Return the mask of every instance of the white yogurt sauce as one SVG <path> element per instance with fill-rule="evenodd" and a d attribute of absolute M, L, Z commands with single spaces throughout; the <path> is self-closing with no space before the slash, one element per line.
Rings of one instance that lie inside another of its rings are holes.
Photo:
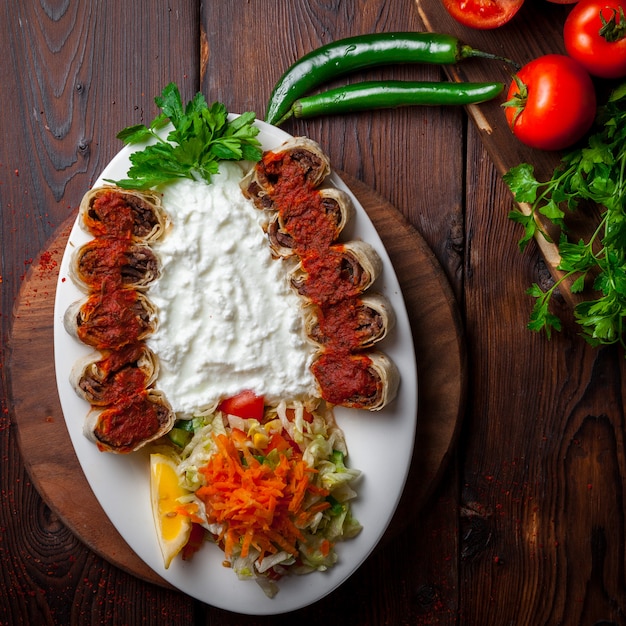
<path fill-rule="evenodd" d="M 236 163 L 224 162 L 211 185 L 186 179 L 163 188 L 163 203 L 173 225 L 164 239 L 153 246 L 161 261 L 161 276 L 150 288 L 148 296 L 158 309 L 159 328 L 146 342 L 159 358 L 160 366 L 157 384 L 178 414 L 188 416 L 244 389 L 251 389 L 271 402 L 294 399 L 312 393 L 314 386 L 309 367 L 314 351 L 304 338 L 299 297 L 290 288 L 284 263 L 272 258 L 266 237 L 260 225 L 262 214 L 243 196 L 239 187 L 242 171 Z"/>

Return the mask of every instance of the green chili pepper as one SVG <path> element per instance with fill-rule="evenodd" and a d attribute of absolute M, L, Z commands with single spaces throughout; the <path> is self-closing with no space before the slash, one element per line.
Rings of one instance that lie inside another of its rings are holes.
<path fill-rule="evenodd" d="M 334 78 L 362 68 L 402 63 L 454 64 L 468 58 L 477 57 L 501 60 L 511 64 L 518 70 L 520 66 L 509 59 L 474 49 L 450 35 L 442 34 L 406 32 L 370 34 L 341 39 L 322 46 L 305 55 L 297 61 L 284 73 L 275 86 L 269 99 L 265 121 L 274 125 L 287 113 L 295 100 L 303 96 L 312 89 Z"/>
<path fill-rule="evenodd" d="M 309 118 L 321 115 L 351 113 L 361 111 L 419 105 L 463 105 L 480 103 L 493 99 L 503 91 L 504 85 L 499 82 L 471 83 L 456 83 L 415 81 L 366 81 L 328 90 L 322 93 L 300 98 L 294 102 L 289 110 L 275 125 L 279 125 L 291 117 L 302 118 Z"/>

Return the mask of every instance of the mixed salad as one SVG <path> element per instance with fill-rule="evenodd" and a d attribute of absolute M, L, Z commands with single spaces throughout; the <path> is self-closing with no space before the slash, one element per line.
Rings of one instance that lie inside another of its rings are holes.
<path fill-rule="evenodd" d="M 195 548 L 183 550 L 183 558 L 187 558 L 207 538 L 217 543 L 224 552 L 224 566 L 232 568 L 239 578 L 257 581 L 270 598 L 278 592 L 277 581 L 286 574 L 303 574 L 331 567 L 337 560 L 334 544 L 357 535 L 362 527 L 351 515 L 350 502 L 356 495 L 354 487 L 361 471 L 346 467 L 347 450 L 342 430 L 336 425 L 332 411 L 321 401 L 280 403 L 276 406 L 264 406 L 263 399 L 244 392 L 244 397 L 229 398 L 213 409 L 187 420 L 179 420 L 169 435 L 176 448 L 176 460 L 180 483 L 187 493 L 180 499 L 181 511 L 190 517 L 195 528 Z M 198 541 L 198 530 L 204 530 L 204 536 Z"/>

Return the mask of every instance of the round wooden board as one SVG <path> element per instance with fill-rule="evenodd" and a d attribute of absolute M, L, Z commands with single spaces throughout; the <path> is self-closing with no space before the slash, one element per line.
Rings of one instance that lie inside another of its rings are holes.
<path fill-rule="evenodd" d="M 54 303 L 58 270 L 73 221 L 62 226 L 30 268 L 15 306 L 8 361 L 12 412 L 25 465 L 34 484 L 47 504 L 86 545 L 111 563 L 147 581 L 169 586 L 134 553 L 107 518 L 86 481 L 67 432 L 58 396 L 55 376 L 53 335 Z M 399 279 L 410 318 L 417 357 L 419 389 L 418 421 L 414 455 L 406 488 L 387 535 L 403 529 L 412 520 L 436 485 L 455 439 L 464 403 L 466 375 L 463 335 L 456 302 L 442 269 L 424 240 L 396 209 L 364 184 L 347 176 L 343 176 L 374 223 L 387 249 Z"/>

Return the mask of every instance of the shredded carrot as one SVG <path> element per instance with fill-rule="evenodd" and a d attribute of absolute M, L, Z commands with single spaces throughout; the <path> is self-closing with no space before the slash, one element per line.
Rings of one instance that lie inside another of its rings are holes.
<path fill-rule="evenodd" d="M 330 551 L 330 543 L 328 539 L 324 539 L 320 547 L 321 552 L 324 557 L 328 556 L 328 555 Z"/>
<path fill-rule="evenodd" d="M 175 508 L 175 512 L 181 515 L 188 517 L 194 523 L 199 524 L 203 524 L 204 520 L 198 515 L 198 504 L 188 503 L 190 504 L 181 505 Z"/>
<path fill-rule="evenodd" d="M 246 557 L 252 547 L 259 551 L 261 560 L 266 556 L 283 550 L 295 556 L 298 554 L 298 542 L 304 538 L 300 528 L 305 527 L 317 512 L 331 506 L 324 500 L 329 492 L 314 485 L 310 477 L 316 472 L 304 462 L 300 452 L 295 447 L 279 451 L 279 460 L 275 468 L 260 461 L 250 451 L 248 438 L 241 430 L 233 429 L 230 437 L 220 434 L 215 436 L 217 451 L 200 471 L 206 477 L 206 484 L 195 492 L 205 505 L 207 522 L 221 524 L 224 530 L 217 540 L 222 541 L 226 557 L 230 558 L 236 546 L 240 546 L 242 557 Z M 310 507 L 304 509 L 308 494 L 317 496 Z"/>

